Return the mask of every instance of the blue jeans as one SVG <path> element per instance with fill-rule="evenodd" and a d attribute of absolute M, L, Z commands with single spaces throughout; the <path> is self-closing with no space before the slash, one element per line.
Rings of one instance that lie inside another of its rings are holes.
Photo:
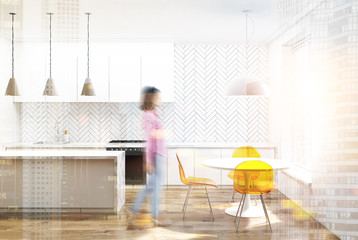
<path fill-rule="evenodd" d="M 154 168 L 152 173 L 151 174 L 147 174 L 147 186 L 141 191 L 137 197 L 137 198 L 131 209 L 134 213 L 137 213 L 144 199 L 147 195 L 152 194 L 152 216 L 155 217 L 159 217 L 160 213 L 159 212 L 159 208 L 161 189 L 161 184 L 165 176 L 165 165 L 166 167 L 165 157 L 162 156 L 158 154 L 156 154 L 153 168 Z"/>

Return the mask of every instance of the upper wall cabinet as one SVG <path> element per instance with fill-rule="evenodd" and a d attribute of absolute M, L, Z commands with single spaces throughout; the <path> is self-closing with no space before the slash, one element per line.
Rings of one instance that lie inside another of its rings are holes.
<path fill-rule="evenodd" d="M 46 55 L 45 50 L 43 45 L 38 43 L 25 43 L 22 45 L 16 46 L 17 52 L 17 59 L 15 67 L 16 75 L 16 79 L 19 90 L 21 96 L 15 97 L 13 101 L 26 102 L 40 102 L 45 100 L 45 97 L 43 97 L 43 92 L 46 82 Z"/>
<path fill-rule="evenodd" d="M 169 57 L 165 56 L 154 57 L 150 56 L 151 57 L 142 57 L 142 86 L 146 86 L 148 85 L 157 87 L 161 92 L 162 101 L 167 102 L 173 102 L 173 75 L 174 71 L 173 67 L 173 63 Z"/>
<path fill-rule="evenodd" d="M 110 76 L 109 93 L 110 97 L 109 98 L 111 102 L 138 102 L 140 98 L 141 82 L 141 57 L 112 57 L 110 60 Z"/>
<path fill-rule="evenodd" d="M 65 43 L 58 43 L 53 47 L 53 51 L 51 63 L 52 75 L 54 82 L 55 87 L 57 91 L 57 96 L 44 96 L 46 102 L 73 102 L 77 101 L 76 94 L 77 72 L 77 55 L 75 51 L 74 52 L 75 47 L 69 44 Z M 46 56 L 45 73 L 46 78 L 42 81 L 41 85 L 41 95 L 44 90 L 47 78 L 50 76 L 50 59 L 47 52 Z"/>
<path fill-rule="evenodd" d="M 162 101 L 166 102 L 170 102 L 174 101 L 174 45 L 171 43 L 164 44 L 158 45 L 151 47 L 152 51 L 148 54 L 142 56 L 142 87 L 149 85 L 157 87 L 161 92 Z"/>
<path fill-rule="evenodd" d="M 46 80 L 49 76 L 49 55 L 46 43 L 22 43 L 20 47 L 22 61 L 17 68 L 17 72 L 21 72 L 20 76 L 21 80 L 18 84 L 21 92 L 21 96 L 14 99 L 18 102 L 139 102 L 141 88 L 148 85 L 154 86 L 161 90 L 162 94 L 162 101 L 166 102 L 170 102 L 174 100 L 173 90 L 174 88 L 174 47 L 173 43 L 115 43 L 95 43 L 91 44 L 90 57 L 90 69 L 89 74 L 94 86 L 96 96 L 81 96 L 82 88 L 87 75 L 87 49 L 81 43 L 71 44 L 67 43 L 63 44 L 58 43 L 53 45 L 52 60 L 52 75 L 59 96 L 53 97 L 43 97 L 42 93 L 45 86 Z"/>
<path fill-rule="evenodd" d="M 22 59 L 17 62 L 18 87 L 19 87 L 21 96 L 15 98 L 15 102 L 72 102 L 77 101 L 76 91 L 77 75 L 77 54 L 72 50 L 76 48 L 68 44 L 55 44 L 52 50 L 51 73 L 58 96 L 43 96 L 43 93 L 47 79 L 50 77 L 50 63 L 49 52 L 46 45 L 43 43 L 31 43 L 23 43 L 18 51 L 22 54 L 17 58 Z"/>
<path fill-rule="evenodd" d="M 113 51 L 117 54 L 110 59 L 110 82 L 109 86 L 110 100 L 112 102 L 140 102 L 140 90 L 145 86 L 154 86 L 161 90 L 162 94 L 162 101 L 167 102 L 172 102 L 174 99 L 173 91 L 174 87 L 174 47 L 173 43 L 134 43 L 130 44 L 126 44 L 113 46 Z"/>

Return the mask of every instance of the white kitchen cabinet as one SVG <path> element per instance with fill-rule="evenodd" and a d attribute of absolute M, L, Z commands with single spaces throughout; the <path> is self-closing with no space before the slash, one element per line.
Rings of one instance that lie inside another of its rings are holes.
<path fill-rule="evenodd" d="M 52 59 L 52 79 L 53 77 L 55 87 L 57 91 L 57 96 L 45 96 L 45 102 L 75 102 L 77 99 L 76 93 L 77 79 L 77 58 L 75 55 L 71 55 L 68 50 L 66 46 L 57 46 L 56 58 Z M 46 73 L 47 79 L 50 75 L 49 70 L 49 56 L 46 59 Z M 43 83 L 42 92 L 45 87 Z"/>
<path fill-rule="evenodd" d="M 20 54 L 20 60 L 15 61 L 15 76 L 20 94 L 22 96 L 15 97 L 14 100 L 16 102 L 40 102 L 45 101 L 43 94 L 43 92 L 48 76 L 46 76 L 46 56 L 45 50 L 43 45 L 39 43 L 24 43 L 22 46 L 17 44 L 16 49 Z"/>
<path fill-rule="evenodd" d="M 180 149 L 168 149 L 168 185 L 183 185 L 183 184 L 180 179 L 179 170 L 179 165 L 176 157 L 176 153 L 178 153 L 178 155 L 184 169 L 186 176 L 194 176 L 194 161 L 195 153 L 194 149 L 186 148 L 182 148 Z"/>
<path fill-rule="evenodd" d="M 15 98 L 15 102 L 69 102 L 76 101 L 77 65 L 77 59 L 76 55 L 68 45 L 64 44 L 54 44 L 52 52 L 52 77 L 54 81 L 54 85 L 59 96 L 43 96 L 43 93 L 47 80 L 50 76 L 50 64 L 49 51 L 44 43 L 23 43 L 23 46 L 19 49 L 23 52 L 21 56 L 22 60 L 17 64 L 18 74 L 17 78 L 21 96 Z"/>
<path fill-rule="evenodd" d="M 221 170 L 221 184 L 224 185 L 233 185 L 233 179 L 229 178 L 228 175 L 230 171 L 231 170 Z M 236 148 L 225 148 L 227 149 L 222 149 L 222 158 L 231 158 L 233 153 Z"/>
<path fill-rule="evenodd" d="M 132 53 L 119 49 L 118 52 L 124 55 L 117 57 L 111 57 L 110 64 L 110 102 L 139 102 L 141 89 L 145 86 L 154 86 L 161 90 L 162 101 L 167 102 L 173 101 L 174 71 L 174 49 L 173 44 L 167 43 L 158 43 L 154 44 L 146 44 L 128 45 L 129 48 L 135 48 Z"/>
<path fill-rule="evenodd" d="M 202 164 L 202 161 L 213 158 L 221 158 L 222 154 L 221 153 L 221 149 L 217 148 L 207 149 L 200 149 L 200 148 L 195 150 L 195 177 L 208 178 L 214 181 L 217 185 L 221 185 L 221 170 L 207 167 Z"/>
<path fill-rule="evenodd" d="M 83 57 L 78 57 L 78 87 L 77 91 L 78 95 L 78 102 L 108 102 L 109 92 L 108 93 L 109 85 L 109 57 L 97 56 L 90 56 L 90 71 L 89 76 L 92 81 L 95 93 L 95 96 L 81 96 L 82 89 L 86 78 L 87 78 L 87 58 Z"/>
<path fill-rule="evenodd" d="M 141 57 L 110 57 L 110 73 L 109 94 L 109 98 L 110 102 L 140 102 L 141 80 Z"/>
<path fill-rule="evenodd" d="M 160 90 L 163 103 L 164 102 L 170 102 L 174 101 L 174 51 L 170 49 L 165 49 L 163 53 L 156 56 L 146 56 L 142 57 L 142 86 L 154 86 Z"/>
<path fill-rule="evenodd" d="M 275 158 L 277 157 L 275 152 L 275 148 L 257 148 L 257 149 L 259 152 L 261 156 L 261 158 Z"/>
<path fill-rule="evenodd" d="M 164 177 L 162 178 L 164 178 L 162 182 L 162 185 L 167 186 L 168 184 L 168 165 L 167 163 L 165 170 Z M 168 150 L 166 153 L 167 157 L 168 155 Z"/>
<path fill-rule="evenodd" d="M 17 59 L 22 59 L 22 61 L 17 61 L 15 66 L 17 79 L 21 96 L 13 98 L 15 102 L 136 102 L 140 102 L 140 92 L 143 87 L 149 85 L 154 86 L 161 90 L 162 102 L 174 102 L 174 43 L 113 43 L 109 44 L 95 43 L 91 45 L 90 60 L 90 77 L 94 86 L 96 96 L 81 96 L 81 94 L 84 82 L 87 77 L 87 50 L 83 44 L 53 43 L 52 52 L 52 76 L 59 96 L 51 97 L 53 96 L 46 97 L 42 95 L 46 82 L 49 77 L 49 45 L 42 42 L 25 42 L 16 47 L 20 55 Z"/>

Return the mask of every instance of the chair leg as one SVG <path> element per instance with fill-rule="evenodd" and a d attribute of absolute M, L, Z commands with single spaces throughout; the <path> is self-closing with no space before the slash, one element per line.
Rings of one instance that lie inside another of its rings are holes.
<path fill-rule="evenodd" d="M 234 201 L 235 190 L 233 189 L 232 195 L 231 202 L 235 202 Z"/>
<path fill-rule="evenodd" d="M 236 222 L 237 217 L 240 207 L 241 206 L 244 194 L 242 194 L 240 202 L 237 210 L 236 217 L 234 218 L 234 222 Z"/>
<path fill-rule="evenodd" d="M 185 215 L 188 202 L 188 199 L 191 189 L 192 186 L 189 186 L 186 197 L 183 207 L 182 212 L 183 210 L 183 221 L 185 216 Z"/>
<path fill-rule="evenodd" d="M 238 232 L 238 230 L 240 222 L 243 209 L 246 197 L 246 194 L 244 194 L 243 202 L 241 207 L 240 214 L 238 222 L 236 229 L 236 232 Z"/>
<path fill-rule="evenodd" d="M 183 206 L 182 211 L 183 213 L 186 204 L 187 202 L 188 197 L 191 189 L 191 186 L 189 186 L 186 196 Z"/>
<path fill-rule="evenodd" d="M 205 187 L 206 193 L 210 208 L 211 214 L 213 218 L 213 222 L 215 218 L 213 213 L 211 204 L 208 194 L 206 185 Z"/>
<path fill-rule="evenodd" d="M 265 214 L 267 221 L 268 221 L 271 233 L 272 233 L 272 230 L 269 218 L 265 204 L 262 193 L 261 196 L 260 194 L 261 200 Z"/>

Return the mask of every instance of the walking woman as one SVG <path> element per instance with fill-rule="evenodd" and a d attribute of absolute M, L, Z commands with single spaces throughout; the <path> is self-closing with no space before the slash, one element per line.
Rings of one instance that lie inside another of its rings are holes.
<path fill-rule="evenodd" d="M 142 91 L 142 95 L 141 108 L 143 111 L 142 125 L 146 141 L 147 187 L 140 192 L 135 202 L 129 211 L 134 215 L 137 215 L 139 209 L 145 197 L 151 194 L 152 200 L 151 204 L 152 216 L 152 223 L 163 226 L 172 223 L 169 219 L 164 218 L 160 216 L 160 206 L 161 184 L 165 177 L 166 161 L 166 152 L 163 126 L 156 109 L 160 103 L 160 91 L 154 87 L 144 87 Z"/>

